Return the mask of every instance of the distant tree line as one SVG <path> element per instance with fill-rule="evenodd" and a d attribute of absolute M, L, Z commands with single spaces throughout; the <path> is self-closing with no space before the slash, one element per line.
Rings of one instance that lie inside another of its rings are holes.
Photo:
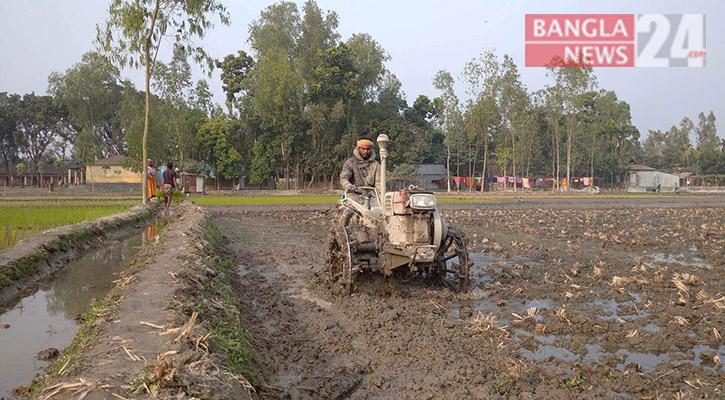
<path fill-rule="evenodd" d="M 147 157 L 178 162 L 186 171 L 201 172 L 209 166 L 221 177 L 249 176 L 254 184 L 274 177 L 287 188 L 302 188 L 321 183 L 332 186 L 345 158 L 350 156 L 357 138 L 386 133 L 393 143 L 389 157 L 392 176 L 410 174 L 414 165 L 425 163 L 445 164 L 454 176 L 501 176 L 567 178 L 582 176 L 602 177 L 606 183 L 623 182 L 630 159 L 667 171 L 701 174 L 725 174 L 724 141 L 717 136 L 714 113 L 700 114 L 697 126 L 687 118 L 666 132 L 652 131 L 642 143 L 637 129 L 631 123 L 630 106 L 612 91 L 599 88 L 591 67 L 554 65 L 548 68 L 550 83 L 543 89 L 531 91 L 523 84 L 515 61 L 490 50 L 466 63 L 458 78 L 467 89 L 464 102 L 455 91 L 456 78 L 447 71 L 440 71 L 431 79 L 439 94 L 433 99 L 421 94 L 409 105 L 399 80 L 385 67 L 391 56 L 368 34 L 355 34 L 343 41 L 338 32 L 339 16 L 333 11 L 323 12 L 313 0 L 308 0 L 300 11 L 294 2 L 280 2 L 267 7 L 249 27 L 248 37 L 251 53 L 240 50 L 215 62 L 226 97 L 224 107 L 214 104 L 207 80 L 192 81 L 188 44 L 176 43 L 169 63 L 155 62 L 150 84 Z M 43 163 L 65 159 L 85 165 L 98 158 L 124 154 L 131 168 L 142 169 L 145 95 L 120 75 L 120 64 L 106 53 L 91 51 L 67 71 L 50 74 L 48 96 L 0 94 L 0 154 L 7 169 L 23 160 L 34 172 Z"/>

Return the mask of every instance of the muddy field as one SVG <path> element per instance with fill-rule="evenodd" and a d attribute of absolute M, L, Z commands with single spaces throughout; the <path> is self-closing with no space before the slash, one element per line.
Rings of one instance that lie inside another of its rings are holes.
<path fill-rule="evenodd" d="M 381 398 L 437 399 L 442 398 L 623 398 L 642 399 L 671 398 L 724 398 L 725 323 L 725 209 L 721 198 L 667 198 L 644 199 L 507 199 L 493 204 L 440 206 L 444 218 L 466 230 L 475 265 L 472 270 L 473 289 L 460 295 L 418 279 L 363 277 L 351 297 L 333 296 L 321 278 L 332 214 L 328 206 L 209 207 L 214 223 L 222 230 L 242 277 L 243 307 L 260 358 L 261 372 L 268 389 L 260 393 L 263 397 L 304 399 Z"/>

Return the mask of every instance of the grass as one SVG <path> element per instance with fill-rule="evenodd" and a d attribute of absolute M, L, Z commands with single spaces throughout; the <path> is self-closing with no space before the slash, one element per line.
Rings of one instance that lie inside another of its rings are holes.
<path fill-rule="evenodd" d="M 125 211 L 139 202 L 131 200 L 100 200 L 46 199 L 42 201 L 25 202 L 11 201 L 0 201 L 0 249 L 14 246 L 17 242 L 26 237 L 55 227 L 73 224 Z"/>
<path fill-rule="evenodd" d="M 220 298 L 225 306 L 223 311 L 205 304 L 197 304 L 195 308 L 201 318 L 208 326 L 219 346 L 224 349 L 227 356 L 225 366 L 234 374 L 242 376 L 254 385 L 257 378 L 256 364 L 257 358 L 256 352 L 251 343 L 251 336 L 243 329 L 242 322 L 239 317 L 242 306 L 238 295 L 232 287 L 229 279 L 235 272 L 232 265 L 232 260 L 222 260 L 209 267 L 219 272 L 214 278 L 203 284 L 205 290 Z M 217 227 L 208 222 L 206 226 L 207 239 L 215 247 L 221 246 L 223 239 Z"/>

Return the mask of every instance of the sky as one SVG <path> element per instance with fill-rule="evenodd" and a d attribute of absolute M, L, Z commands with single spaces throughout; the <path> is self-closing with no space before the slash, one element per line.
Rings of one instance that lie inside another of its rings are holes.
<path fill-rule="evenodd" d="M 488 0 L 413 0 L 380 1 L 316 0 L 322 11 L 334 10 L 339 16 L 339 32 L 343 40 L 356 33 L 369 33 L 392 57 L 386 66 L 401 82 L 410 105 L 420 93 L 432 98 L 441 94 L 432 86 L 432 78 L 440 69 L 450 72 L 457 81 L 456 92 L 461 99 L 467 98 L 461 74 L 465 64 L 491 48 L 500 56 L 507 54 L 513 57 L 519 68 L 522 80 L 531 92 L 552 83 L 544 68 L 525 67 L 525 14 L 706 14 L 706 35 L 707 60 L 705 68 L 594 68 L 600 89 L 614 90 L 618 97 L 630 104 L 633 123 L 644 137 L 648 130 L 666 130 L 688 116 L 696 125 L 699 112 L 714 111 L 719 137 L 725 137 L 725 39 L 725 3 L 718 0 L 639 0 L 597 0 L 581 1 L 561 0 L 504 2 Z M 96 25 L 105 22 L 110 0 L 0 0 L 0 92 L 46 94 L 48 76 L 55 71 L 64 71 L 80 61 L 82 54 L 93 49 Z M 222 0 L 233 21 L 229 27 L 217 23 L 201 43 L 212 57 L 221 58 L 240 49 L 249 52 L 248 27 L 272 1 L 240 1 Z M 224 96 L 217 70 L 208 80 L 216 102 L 223 104 Z M 143 88 L 143 75 L 141 70 L 125 70 L 122 75 L 131 79 L 139 89 Z M 171 55 L 171 43 L 166 43 L 158 59 L 168 61 Z M 196 78 L 206 77 L 198 70 Z M 296 1 L 300 10 L 304 1 Z"/>

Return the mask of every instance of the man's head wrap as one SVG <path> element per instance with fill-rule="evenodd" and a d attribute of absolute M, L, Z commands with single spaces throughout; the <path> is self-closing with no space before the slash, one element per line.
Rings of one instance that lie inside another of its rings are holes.
<path fill-rule="evenodd" d="M 360 148 L 371 148 L 373 147 L 373 143 L 371 140 L 364 138 L 362 138 L 357 141 L 357 147 Z"/>

